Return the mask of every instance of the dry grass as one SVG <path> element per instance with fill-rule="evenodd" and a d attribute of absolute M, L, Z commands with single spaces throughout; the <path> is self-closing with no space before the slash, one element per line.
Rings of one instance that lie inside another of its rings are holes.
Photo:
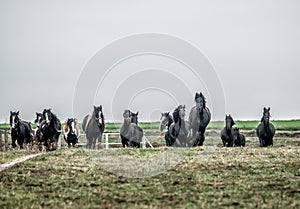
<path fill-rule="evenodd" d="M 109 208 L 113 207 L 126 208 L 172 208 L 176 207 L 197 208 L 242 207 L 251 208 L 255 207 L 266 208 L 274 207 L 283 208 L 293 208 L 300 207 L 300 146 L 285 146 L 284 147 L 262 148 L 249 147 L 243 148 L 219 148 L 214 149 L 210 147 L 194 148 L 184 153 L 182 161 L 168 170 L 157 175 L 139 179 L 119 176 L 107 171 L 108 161 L 114 162 L 113 156 L 124 156 L 134 159 L 156 159 L 157 165 L 164 162 L 157 157 L 167 149 L 163 148 L 157 148 L 153 150 L 121 149 L 114 150 L 112 155 L 103 150 L 96 153 L 94 160 L 82 149 L 70 149 L 58 150 L 16 166 L 13 168 L 0 173 L 0 208 L 37 208 L 41 207 L 60 208 L 90 208 L 94 207 Z M 104 164 L 95 164 L 95 159 L 102 160 Z M 134 166 L 128 170 L 139 168 L 139 164 Z"/>

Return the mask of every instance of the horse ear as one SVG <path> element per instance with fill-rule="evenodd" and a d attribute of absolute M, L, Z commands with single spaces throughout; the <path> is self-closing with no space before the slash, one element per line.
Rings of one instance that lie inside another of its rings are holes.
<path fill-rule="evenodd" d="M 36 115 L 38 115 L 38 112 L 36 112 Z"/>
<path fill-rule="evenodd" d="M 96 109 L 96 107 L 97 106 L 93 105 L 94 109 Z"/>
<path fill-rule="evenodd" d="M 167 112 L 167 116 L 168 116 L 170 112 Z"/>
<path fill-rule="evenodd" d="M 12 114 L 12 111 L 10 111 L 10 114 Z"/>
<path fill-rule="evenodd" d="M 267 110 L 265 106 L 264 108 L 264 111 Z"/>
<path fill-rule="evenodd" d="M 137 116 L 139 112 L 137 112 L 136 114 Z"/>
<path fill-rule="evenodd" d="M 268 107 L 268 111 L 270 111 L 270 107 Z"/>
<path fill-rule="evenodd" d="M 102 112 L 102 105 L 100 105 L 100 109 Z"/>
<path fill-rule="evenodd" d="M 19 115 L 19 111 L 18 110 L 16 114 Z"/>
<path fill-rule="evenodd" d="M 200 94 L 201 98 L 203 95 L 201 91 Z"/>

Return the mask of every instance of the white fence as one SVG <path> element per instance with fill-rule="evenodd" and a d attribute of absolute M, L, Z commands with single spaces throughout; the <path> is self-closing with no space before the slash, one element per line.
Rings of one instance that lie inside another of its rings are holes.
<path fill-rule="evenodd" d="M 112 145 L 122 145 L 122 143 L 120 142 L 109 142 L 109 138 L 110 134 L 112 136 L 120 136 L 120 133 L 103 133 L 102 141 L 106 149 L 109 149 L 109 146 Z M 152 148 L 153 148 L 152 144 L 150 142 L 145 136 L 144 134 L 142 139 L 141 146 L 144 150 L 145 149 L 147 144 Z M 80 136 L 84 136 L 85 138 L 85 134 L 81 134 Z M 104 143 L 103 140 L 103 136 L 104 138 Z"/>

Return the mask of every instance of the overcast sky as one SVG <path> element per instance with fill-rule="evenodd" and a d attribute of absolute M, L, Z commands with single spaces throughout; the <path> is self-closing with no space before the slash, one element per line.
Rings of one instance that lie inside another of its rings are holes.
<path fill-rule="evenodd" d="M 10 110 L 20 110 L 23 119 L 33 120 L 36 112 L 50 106 L 62 121 L 68 117 L 75 116 L 81 120 L 84 113 L 73 112 L 73 94 L 82 71 L 91 58 L 100 50 L 114 41 L 133 34 L 148 33 L 159 33 L 172 35 L 188 42 L 199 49 L 214 67 L 223 88 L 226 102 L 225 113 L 231 113 L 235 119 L 260 119 L 263 106 L 270 106 L 273 119 L 281 119 L 300 118 L 300 98 L 299 94 L 300 80 L 300 2 L 296 0 L 225 0 L 193 0 L 178 1 L 170 0 L 158 1 L 124 0 L 120 1 L 112 0 L 88 1 L 80 0 L 0 0 L 0 67 L 1 71 L 0 92 L 1 97 L 0 110 L 0 120 L 4 121 L 8 118 Z M 141 120 L 158 120 L 160 111 L 172 111 L 177 103 L 169 97 L 162 101 L 162 92 L 141 90 L 138 96 L 132 95 L 130 106 L 134 111 L 139 111 Z M 134 65 L 137 72 L 146 68 L 163 69 L 176 75 L 180 80 L 180 66 L 174 67 L 172 61 L 150 56 L 130 60 L 114 68 L 116 80 L 121 82 L 124 75 L 116 70 L 130 72 Z M 112 114 L 101 91 L 95 93 L 95 103 L 102 103 L 107 120 L 120 120 L 119 115 L 128 104 L 113 104 L 116 111 Z M 203 86 L 192 81 L 193 77 L 182 78 L 189 81 L 192 91 L 206 92 Z M 179 101 L 187 106 L 188 112 L 193 104 L 193 94 Z M 224 119 L 224 114 L 214 110 L 213 119 Z M 113 81 L 110 89 L 115 96 L 117 90 Z M 137 91 L 143 81 L 139 80 L 136 85 Z M 212 107 L 221 104 L 211 104 L 208 98 L 208 106 Z M 105 90 L 110 93 L 109 83 Z M 127 91 L 126 85 L 118 84 Z M 93 103 L 86 110 L 91 110 Z M 151 76 L 147 79 L 156 79 Z"/>

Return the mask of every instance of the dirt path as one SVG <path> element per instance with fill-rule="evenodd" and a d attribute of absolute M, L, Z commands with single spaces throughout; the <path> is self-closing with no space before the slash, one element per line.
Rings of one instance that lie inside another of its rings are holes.
<path fill-rule="evenodd" d="M 36 153 L 38 154 L 33 154 L 24 156 L 14 159 L 11 161 L 6 163 L 0 164 L 0 172 L 4 171 L 4 170 L 9 168 L 19 163 L 21 163 L 28 160 L 44 154 L 45 153 Z"/>

